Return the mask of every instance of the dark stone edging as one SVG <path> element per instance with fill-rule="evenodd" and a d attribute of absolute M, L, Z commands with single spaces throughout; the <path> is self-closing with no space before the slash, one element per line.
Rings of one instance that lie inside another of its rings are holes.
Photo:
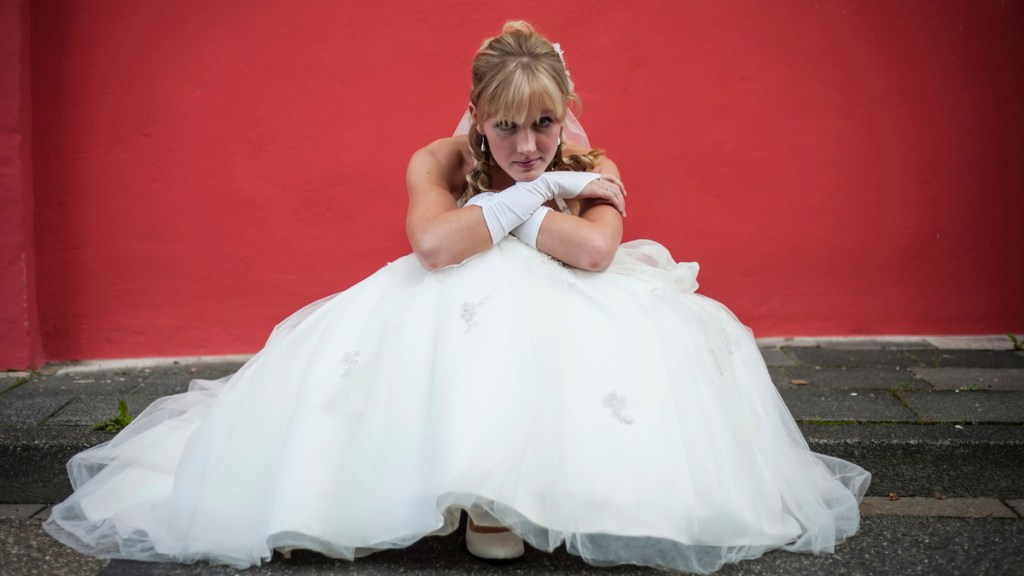
<path fill-rule="evenodd" d="M 984 425 L 956 427 L 950 424 L 923 425 L 840 424 L 834 425 L 802 424 L 801 428 L 812 450 L 854 462 L 872 472 L 873 479 L 869 495 L 883 496 L 895 491 L 899 496 L 932 496 L 937 493 L 949 497 L 992 496 L 1003 498 L 1024 498 L 1024 425 Z M 70 492 L 65 463 L 73 454 L 113 437 L 110 433 L 95 432 L 85 427 L 0 427 L 0 503 L 40 502 L 49 503 L 61 500 Z"/>

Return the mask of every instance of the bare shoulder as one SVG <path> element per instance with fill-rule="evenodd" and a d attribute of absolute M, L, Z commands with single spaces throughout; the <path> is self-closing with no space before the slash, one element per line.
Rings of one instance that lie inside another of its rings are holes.
<path fill-rule="evenodd" d="M 612 176 L 616 178 L 620 178 L 620 174 L 617 166 L 613 160 L 607 156 L 601 156 L 597 160 L 593 171 L 604 175 Z"/>
<path fill-rule="evenodd" d="M 436 189 L 443 186 L 451 194 L 460 194 L 465 182 L 465 177 L 472 163 L 471 154 L 464 137 L 450 137 L 436 140 L 415 152 L 410 160 L 407 172 L 407 185 L 410 193 L 425 188 Z"/>
<path fill-rule="evenodd" d="M 620 177 L 619 171 L 617 165 L 606 155 L 601 155 L 596 161 L 594 168 L 591 171 L 595 173 L 612 176 L 616 178 Z M 570 145 L 565 147 L 564 152 L 565 155 L 583 155 L 589 153 L 591 149 Z"/>
<path fill-rule="evenodd" d="M 410 161 L 410 166 L 415 165 L 425 167 L 435 166 L 446 168 L 460 167 L 471 161 L 471 154 L 464 137 L 449 137 L 436 140 L 415 152 Z"/>

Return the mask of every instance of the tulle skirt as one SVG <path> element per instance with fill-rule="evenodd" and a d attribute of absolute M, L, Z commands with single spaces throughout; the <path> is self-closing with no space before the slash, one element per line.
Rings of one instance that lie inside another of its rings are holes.
<path fill-rule="evenodd" d="M 68 465 L 74 495 L 55 507 L 44 527 L 58 539 L 86 554 L 140 560 L 187 562 L 203 560 L 242 568 L 269 560 L 276 547 L 299 547 L 346 559 L 455 530 L 462 508 L 510 527 L 534 547 L 548 551 L 562 544 L 592 565 L 628 563 L 701 573 L 778 548 L 802 552 L 828 552 L 859 528 L 858 506 L 871 476 L 857 465 L 811 452 L 771 381 L 751 333 L 725 306 L 696 293 L 697 264 L 675 262 L 663 247 L 647 240 L 623 244 L 608 272 L 594 273 L 569 268 L 511 237 L 457 266 L 427 273 L 411 254 L 391 263 L 352 288 L 310 304 L 276 326 L 264 348 L 234 374 L 216 381 L 193 380 L 187 392 L 157 400 L 112 440 L 76 455 Z"/>

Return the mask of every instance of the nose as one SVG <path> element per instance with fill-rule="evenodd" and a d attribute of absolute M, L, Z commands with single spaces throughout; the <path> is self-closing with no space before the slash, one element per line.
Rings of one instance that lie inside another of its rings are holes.
<path fill-rule="evenodd" d="M 516 152 L 522 154 L 531 154 L 536 152 L 536 136 L 533 131 L 528 129 L 519 131 L 516 142 Z"/>

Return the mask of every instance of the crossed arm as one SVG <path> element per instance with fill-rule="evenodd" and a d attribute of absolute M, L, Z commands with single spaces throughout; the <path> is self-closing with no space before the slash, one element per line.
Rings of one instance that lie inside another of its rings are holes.
<path fill-rule="evenodd" d="M 407 216 L 407 233 L 414 252 L 424 267 L 431 270 L 458 263 L 492 246 L 492 239 L 481 209 L 475 206 L 459 209 L 451 191 L 463 189 L 466 159 L 460 147 L 465 144 L 460 139 L 450 138 L 439 140 L 416 152 L 410 161 L 407 173 L 409 200 Z M 543 220 L 537 239 L 538 249 L 565 263 L 584 270 L 600 271 L 606 269 L 611 262 L 622 236 L 621 193 L 611 194 L 607 181 L 598 180 L 586 187 L 581 195 L 579 216 L 569 215 L 553 210 Z M 614 163 L 602 157 L 594 171 L 618 182 L 619 173 Z"/>

